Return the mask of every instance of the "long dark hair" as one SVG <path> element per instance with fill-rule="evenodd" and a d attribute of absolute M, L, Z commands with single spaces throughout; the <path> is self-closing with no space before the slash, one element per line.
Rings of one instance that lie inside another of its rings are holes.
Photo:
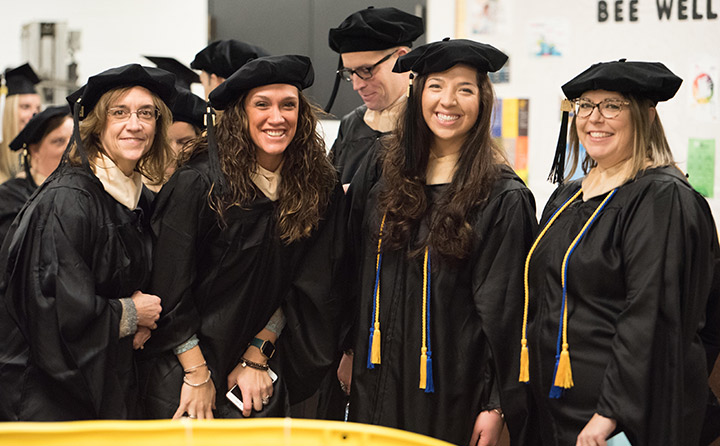
<path fill-rule="evenodd" d="M 506 162 L 504 153 L 491 137 L 491 117 L 495 98 L 493 89 L 487 74 L 478 71 L 477 78 L 480 107 L 477 121 L 469 131 L 462 145 L 456 171 L 452 180 L 439 202 L 435 204 L 430 220 L 430 231 L 425 242 L 432 250 L 449 259 L 464 259 L 469 255 L 474 236 L 469 220 L 469 213 L 487 199 L 500 170 L 500 163 Z M 385 227 L 383 233 L 383 246 L 389 249 L 399 249 L 408 243 L 419 222 L 429 209 L 424 185 L 433 134 L 422 117 L 422 94 L 428 75 L 416 77 L 411 99 L 395 133 L 390 139 L 382 160 L 384 185 L 380 197 L 380 212 L 386 215 Z M 422 247 L 409 254 L 418 255 Z"/>
<path fill-rule="evenodd" d="M 285 244 L 307 237 L 318 224 L 329 202 L 336 179 L 335 170 L 327 159 L 323 138 L 316 132 L 318 107 L 313 105 L 299 92 L 299 112 L 296 135 L 283 153 L 282 178 L 279 188 L 277 223 L 279 235 Z M 208 202 L 224 225 L 224 213 L 233 206 L 247 207 L 257 196 L 257 189 L 251 179 L 257 165 L 256 146 L 250 136 L 248 120 L 244 106 L 246 91 L 230 106 L 218 116 L 215 132 L 221 167 L 226 182 L 223 194 L 210 192 Z M 178 165 L 184 164 L 193 154 L 207 150 L 207 136 L 205 135 L 192 141 L 189 147 L 178 156 Z"/>

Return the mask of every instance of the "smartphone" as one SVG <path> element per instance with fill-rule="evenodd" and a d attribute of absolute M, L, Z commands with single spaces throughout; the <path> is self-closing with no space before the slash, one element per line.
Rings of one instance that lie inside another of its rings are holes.
<path fill-rule="evenodd" d="M 242 394 L 240 389 L 235 385 L 226 393 L 226 397 L 237 407 L 242 411 L 244 410 L 244 407 L 242 399 Z M 277 375 L 272 369 L 268 368 L 267 372 L 271 379 L 273 383 L 277 381 Z"/>

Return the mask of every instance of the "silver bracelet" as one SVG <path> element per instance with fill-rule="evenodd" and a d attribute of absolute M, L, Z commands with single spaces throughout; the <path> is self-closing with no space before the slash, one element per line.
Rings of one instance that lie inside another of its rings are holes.
<path fill-rule="evenodd" d="M 211 378 L 211 371 L 212 370 L 208 369 L 208 376 L 205 381 L 196 384 L 194 383 L 189 382 L 186 375 L 183 376 L 183 382 L 188 385 L 192 387 L 199 387 L 209 382 Z"/>

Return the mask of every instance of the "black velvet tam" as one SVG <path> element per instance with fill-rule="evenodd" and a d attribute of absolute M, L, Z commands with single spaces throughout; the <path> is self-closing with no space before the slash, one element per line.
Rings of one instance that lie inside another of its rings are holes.
<path fill-rule="evenodd" d="M 81 105 L 79 119 L 84 119 L 94 107 L 103 94 L 113 89 L 122 87 L 141 86 L 156 94 L 168 107 L 172 108 L 176 93 L 175 84 L 175 75 L 165 70 L 154 67 L 147 67 L 136 64 L 130 64 L 110 69 L 90 77 L 86 85 L 70 95 L 67 99 L 71 106 L 77 102 Z"/>
<path fill-rule="evenodd" d="M 57 116 L 64 115 L 70 116 L 70 109 L 68 105 L 52 106 L 47 108 L 43 111 L 33 116 L 23 129 L 9 144 L 12 151 L 17 151 L 29 145 L 40 142 L 46 130 L 48 122 L 53 118 Z"/>
<path fill-rule="evenodd" d="M 210 93 L 209 101 L 213 108 L 223 111 L 245 91 L 261 86 L 273 84 L 290 84 L 301 90 L 311 86 L 314 80 L 314 73 L 311 61 L 308 57 L 299 55 L 284 55 L 280 56 L 271 56 L 259 58 L 248 62 Z"/>
<path fill-rule="evenodd" d="M 158 68 L 160 68 L 175 74 L 177 84 L 182 87 L 189 90 L 191 84 L 200 82 L 200 76 L 194 71 L 176 59 L 171 57 L 151 56 L 142 56 L 156 64 Z"/>
<path fill-rule="evenodd" d="M 451 40 L 447 38 L 441 41 L 429 43 L 418 47 L 409 53 L 398 58 L 393 71 L 398 72 L 413 71 L 419 75 L 442 72 L 458 64 L 464 64 L 473 67 L 482 72 L 496 72 L 506 63 L 508 56 L 493 46 L 470 40 L 462 39 Z"/>
<path fill-rule="evenodd" d="M 6 84 L 8 91 L 7 96 L 19 94 L 36 94 L 35 85 L 40 82 L 40 79 L 28 63 L 26 63 L 16 68 L 6 70 L 5 73 Z"/>
<path fill-rule="evenodd" d="M 568 99 L 578 99 L 585 91 L 598 90 L 616 91 L 622 93 L 627 93 L 650 99 L 656 102 L 665 101 L 673 97 L 683 81 L 660 62 L 644 62 L 634 61 L 628 62 L 624 59 L 617 61 L 600 63 L 596 63 L 561 87 Z"/>
<path fill-rule="evenodd" d="M 214 41 L 204 49 L 200 51 L 190 65 L 192 69 L 202 70 L 226 79 L 250 60 L 271 55 L 261 47 L 232 39 Z"/>
<path fill-rule="evenodd" d="M 332 50 L 339 53 L 382 50 L 398 46 L 412 46 L 412 42 L 424 33 L 424 24 L 421 18 L 391 7 L 385 8 L 370 8 L 356 12 L 347 17 L 337 28 L 329 29 L 329 45 Z"/>

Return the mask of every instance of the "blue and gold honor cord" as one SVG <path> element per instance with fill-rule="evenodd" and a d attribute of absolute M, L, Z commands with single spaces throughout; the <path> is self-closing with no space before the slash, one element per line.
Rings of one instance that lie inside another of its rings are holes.
<path fill-rule="evenodd" d="M 434 383 L 432 369 L 432 355 L 430 337 L 430 314 L 431 292 L 431 259 L 429 247 L 426 246 L 424 252 L 423 271 L 422 320 L 422 338 L 419 375 L 419 388 L 424 389 L 425 393 L 434 393 Z M 370 329 L 367 364 L 367 369 L 374 369 L 376 364 L 381 364 L 380 304 L 380 272 L 382 264 L 382 239 L 386 215 L 383 215 L 380 227 L 376 259 L 375 282 L 373 296 L 372 325 Z"/>
<path fill-rule="evenodd" d="M 565 253 L 561 267 L 562 302 L 556 351 L 556 360 L 553 384 L 549 393 L 549 398 L 560 398 L 564 389 L 574 387 L 569 352 L 569 344 L 567 338 L 568 313 L 567 306 L 567 270 L 570 257 L 581 240 L 587 232 L 605 206 L 615 194 L 618 189 L 612 189 L 607 195 L 586 222 Z M 529 355 L 527 343 L 527 325 L 529 301 L 529 268 L 531 257 L 540 241 L 549 228 L 569 205 L 582 194 L 582 187 L 578 192 L 567 200 L 552 216 L 533 244 L 526 259 L 524 273 L 524 286 L 525 296 L 521 344 L 522 345 L 519 382 L 529 382 Z"/>

